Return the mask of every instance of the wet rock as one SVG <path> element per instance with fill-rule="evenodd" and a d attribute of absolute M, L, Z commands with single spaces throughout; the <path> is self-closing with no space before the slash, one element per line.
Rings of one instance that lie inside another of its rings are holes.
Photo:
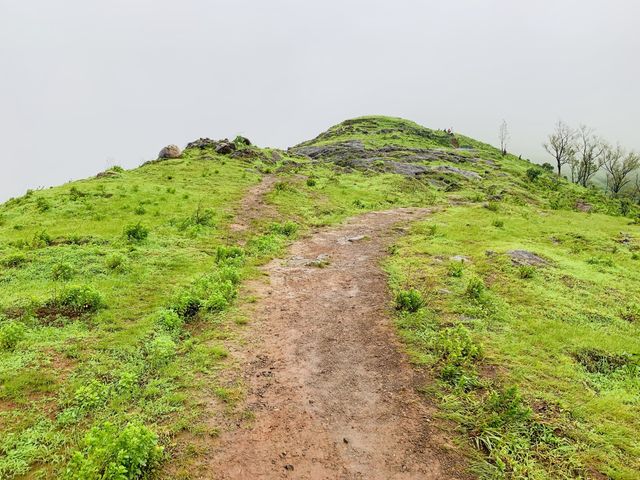
<path fill-rule="evenodd" d="M 533 253 L 525 250 L 511 250 L 506 253 L 511 257 L 513 264 L 521 266 L 525 265 L 532 266 L 537 266 L 546 265 L 548 262 L 544 259 Z"/>
<path fill-rule="evenodd" d="M 186 149 L 195 148 L 202 149 L 209 148 L 213 148 L 216 146 L 216 142 L 213 140 L 209 138 L 202 138 L 195 140 L 187 144 Z"/>
<path fill-rule="evenodd" d="M 181 154 L 181 151 L 179 147 L 175 145 L 166 146 L 159 152 L 158 157 L 160 159 L 170 159 L 179 158 Z"/>
<path fill-rule="evenodd" d="M 215 148 L 215 151 L 220 154 L 229 154 L 235 151 L 237 149 L 236 148 L 235 144 L 225 139 L 218 142 Z"/>

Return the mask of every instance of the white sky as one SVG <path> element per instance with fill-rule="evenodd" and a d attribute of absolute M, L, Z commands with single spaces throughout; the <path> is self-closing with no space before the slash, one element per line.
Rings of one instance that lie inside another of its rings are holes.
<path fill-rule="evenodd" d="M 114 164 L 130 168 L 154 157 L 165 144 L 183 145 L 200 136 L 219 138 L 243 134 L 261 146 L 286 147 L 312 137 L 345 118 L 369 114 L 401 116 L 433 128 L 449 128 L 496 145 L 499 123 L 506 118 L 512 135 L 510 150 L 537 161 L 548 160 L 540 144 L 557 119 L 590 125 L 611 141 L 639 150 L 640 0 L 541 0 L 534 2 L 498 0 L 325 0 L 312 2 L 279 0 L 108 0 L 0 0 L 0 201 L 40 186 L 48 186 L 92 175 Z"/>

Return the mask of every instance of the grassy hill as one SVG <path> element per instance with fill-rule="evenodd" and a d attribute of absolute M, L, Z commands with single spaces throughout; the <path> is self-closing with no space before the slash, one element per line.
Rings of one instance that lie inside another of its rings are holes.
<path fill-rule="evenodd" d="M 242 282 L 259 275 L 258 265 L 282 254 L 293 239 L 363 212 L 402 206 L 432 206 L 435 212 L 426 221 L 416 222 L 390 250 L 384 265 L 396 300 L 393 311 L 398 332 L 414 362 L 432 378 L 424 390 L 456 426 L 460 453 L 468 457 L 473 472 L 482 478 L 638 478 L 640 471 L 640 228 L 637 209 L 628 210 L 596 189 L 584 189 L 554 176 L 551 172 L 459 134 L 452 135 L 397 118 L 365 117 L 346 121 L 286 151 L 250 146 L 238 141 L 233 152 L 219 155 L 211 146 L 187 148 L 179 159 L 153 161 L 129 172 L 116 167 L 92 178 L 45 190 L 33 191 L 0 207 L 0 478 L 188 478 L 191 459 L 204 455 L 197 439 L 214 436 L 244 413 L 237 410 L 245 391 L 232 353 L 242 348 L 242 331 L 252 327 L 239 305 L 257 300 L 243 295 Z M 242 199 L 270 178 L 261 209 L 248 211 Z M 218 410 L 219 423 L 202 422 L 205 409 Z"/>

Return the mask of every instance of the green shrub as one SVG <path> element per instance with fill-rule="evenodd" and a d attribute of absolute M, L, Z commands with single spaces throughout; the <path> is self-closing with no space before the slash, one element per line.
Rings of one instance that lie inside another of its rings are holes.
<path fill-rule="evenodd" d="M 496 219 L 492 221 L 492 225 L 497 228 L 503 228 L 505 223 L 504 224 L 504 220 L 498 219 Z"/>
<path fill-rule="evenodd" d="M 109 387 L 95 379 L 93 379 L 76 388 L 74 395 L 74 402 L 81 410 L 86 411 L 91 410 L 105 403 L 109 394 Z"/>
<path fill-rule="evenodd" d="M 298 229 L 298 225 L 294 222 L 290 221 L 287 221 L 283 223 L 272 223 L 270 226 L 270 231 L 275 234 L 282 235 L 287 237 L 291 237 L 295 235 Z"/>
<path fill-rule="evenodd" d="M 7 268 L 15 268 L 19 267 L 23 265 L 27 262 L 27 257 L 22 253 L 18 252 L 9 255 L 3 258 L 0 262 L 1 265 Z"/>
<path fill-rule="evenodd" d="M 145 240 L 148 236 L 149 232 L 148 228 L 144 227 L 139 221 L 138 223 L 129 225 L 125 227 L 124 232 L 125 237 L 130 241 L 135 241 L 137 242 Z"/>
<path fill-rule="evenodd" d="M 241 247 L 233 246 L 218 246 L 216 250 L 216 262 L 219 263 L 224 262 L 230 259 L 242 258 L 244 255 L 244 251 Z"/>
<path fill-rule="evenodd" d="M 546 162 L 541 165 L 541 168 L 545 171 L 549 173 L 553 173 L 555 171 L 555 167 L 549 163 L 547 162 Z"/>
<path fill-rule="evenodd" d="M 523 265 L 519 267 L 518 272 L 520 278 L 525 279 L 530 279 L 534 277 L 536 272 L 536 268 L 532 266 L 528 265 Z"/>
<path fill-rule="evenodd" d="M 279 181 L 274 184 L 274 190 L 277 192 L 283 192 L 289 190 L 289 186 L 288 182 L 283 182 Z"/>
<path fill-rule="evenodd" d="M 26 328 L 22 323 L 15 321 L 5 321 L 0 324 L 0 349 L 3 350 L 13 351 L 21 340 L 23 340 L 26 334 Z"/>
<path fill-rule="evenodd" d="M 395 301 L 396 309 L 401 311 L 416 312 L 423 307 L 425 303 L 421 293 L 414 289 L 407 290 L 401 291 L 396 294 Z"/>
<path fill-rule="evenodd" d="M 184 319 L 179 316 L 174 310 L 162 308 L 155 314 L 155 323 L 162 329 L 168 332 L 174 333 L 179 332 L 182 328 L 184 324 Z"/>
<path fill-rule="evenodd" d="M 169 306 L 168 308 L 176 312 L 183 319 L 187 320 L 197 315 L 200 310 L 203 306 L 203 301 L 196 293 L 189 291 L 184 291 L 179 294 Z"/>
<path fill-rule="evenodd" d="M 316 186 L 316 179 L 312 177 L 308 177 L 306 181 L 306 185 L 309 187 L 313 187 Z"/>
<path fill-rule="evenodd" d="M 536 167 L 532 167 L 526 170 L 526 175 L 529 181 L 534 182 L 538 179 L 543 172 L 542 168 Z"/>
<path fill-rule="evenodd" d="M 493 212 L 495 212 L 499 211 L 499 203 L 498 203 L 494 201 L 489 201 L 485 206 L 485 208 Z"/>
<path fill-rule="evenodd" d="M 126 260 L 124 256 L 118 253 L 114 253 L 106 257 L 105 264 L 106 268 L 113 271 L 117 271 L 122 272 L 126 270 Z"/>
<path fill-rule="evenodd" d="M 49 210 L 50 210 L 51 206 L 50 202 L 46 199 L 42 197 L 38 197 L 36 200 L 36 208 L 39 212 L 43 213 Z"/>
<path fill-rule="evenodd" d="M 31 245 L 34 248 L 40 248 L 45 247 L 51 245 L 53 241 L 50 235 L 46 231 L 42 230 L 34 234 L 32 238 Z"/>
<path fill-rule="evenodd" d="M 134 210 L 134 213 L 137 215 L 144 215 L 146 214 L 146 210 L 143 205 L 139 204 Z"/>
<path fill-rule="evenodd" d="M 168 335 L 160 334 L 152 340 L 146 345 L 146 360 L 149 366 L 156 369 L 166 365 L 176 356 L 176 344 L 172 338 Z"/>
<path fill-rule="evenodd" d="M 449 276 L 456 277 L 462 277 L 464 272 L 464 263 L 461 261 L 454 261 L 449 264 L 448 271 Z"/>
<path fill-rule="evenodd" d="M 76 201 L 81 198 L 85 196 L 87 194 L 81 191 L 77 188 L 78 187 L 72 186 L 69 192 L 70 198 L 72 201 Z"/>
<path fill-rule="evenodd" d="M 51 274 L 54 280 L 61 280 L 66 281 L 72 278 L 74 273 L 71 265 L 67 263 L 58 263 L 53 266 Z"/>
<path fill-rule="evenodd" d="M 479 345 L 472 340 L 469 330 L 461 324 L 440 330 L 436 336 L 435 343 L 435 350 L 440 355 L 441 359 L 446 360 L 448 364 L 458 366 L 470 363 L 481 356 L 481 349 Z"/>
<path fill-rule="evenodd" d="M 482 279 L 476 276 L 470 278 L 467 285 L 465 292 L 467 296 L 476 300 L 480 299 L 483 295 L 486 289 L 485 285 Z"/>
<path fill-rule="evenodd" d="M 82 450 L 74 453 L 65 474 L 65 480 L 133 480 L 141 478 L 153 469 L 161 459 L 163 450 L 158 444 L 158 436 L 147 427 L 136 421 L 128 424 L 123 428 L 108 422 L 92 428 L 85 436 Z"/>
<path fill-rule="evenodd" d="M 106 306 L 101 295 L 94 287 L 87 285 L 81 286 L 73 286 L 65 288 L 53 301 L 49 302 L 49 305 L 61 307 L 72 312 L 77 314 L 94 312 Z"/>

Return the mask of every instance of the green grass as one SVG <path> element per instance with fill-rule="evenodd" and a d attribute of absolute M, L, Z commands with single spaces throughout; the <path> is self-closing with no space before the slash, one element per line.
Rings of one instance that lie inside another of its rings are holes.
<path fill-rule="evenodd" d="M 640 228 L 624 218 L 598 214 L 546 211 L 524 206 L 502 205 L 500 210 L 510 218 L 500 230 L 493 226 L 497 213 L 476 206 L 452 208 L 433 215 L 429 222 L 415 225 L 411 234 L 397 243 L 396 252 L 386 263 L 393 290 L 416 289 L 427 299 L 423 311 L 411 314 L 405 312 L 397 317 L 398 328 L 415 360 L 433 370 L 440 380 L 435 389 L 445 413 L 459 423 L 461 431 L 479 451 L 478 469 L 484 477 L 503 476 L 521 478 L 577 478 L 595 468 L 615 479 L 636 479 L 640 471 L 640 415 L 640 323 L 635 320 L 633 300 L 640 296 L 640 274 L 632 253 L 639 248 Z M 528 249 L 546 260 L 546 266 L 515 266 L 507 252 Z M 491 403 L 508 391 L 519 418 L 505 418 L 506 413 Z M 449 275 L 449 265 L 440 259 L 463 255 L 468 259 L 461 274 Z M 452 328 L 465 328 L 464 340 L 448 338 Z M 468 360 L 465 351 L 481 348 L 484 354 Z M 457 356 L 466 359 L 462 362 L 450 360 L 451 342 Z M 424 231 L 436 224 L 438 234 L 425 236 Z M 621 243 L 624 232 L 636 240 Z M 607 259 L 593 263 L 592 258 Z"/>
<path fill-rule="evenodd" d="M 434 208 L 431 219 L 415 224 L 408 235 L 389 247 L 386 265 L 394 295 L 398 330 L 416 364 L 432 370 L 438 381 L 425 392 L 439 399 L 443 413 L 457 422 L 460 437 L 475 454 L 475 468 L 482 478 L 577 478 L 596 470 L 618 479 L 637 478 L 640 471 L 639 376 L 640 281 L 637 206 L 630 209 L 596 189 L 582 189 L 495 148 L 456 133 L 457 149 L 448 134 L 389 117 L 363 117 L 338 124 L 305 145 L 361 140 L 368 149 L 392 146 L 454 152 L 467 161 L 451 164 L 483 176 L 478 181 L 440 172 L 417 178 L 314 161 L 280 151 L 243 146 L 238 158 L 190 149 L 180 159 L 152 162 L 130 171 L 115 167 L 95 178 L 28 193 L 0 207 L 0 478 L 118 478 L 111 469 L 125 469 L 132 479 L 142 477 L 156 466 L 156 477 L 171 478 L 165 467 L 185 472 L 194 457 L 204 456 L 197 439 L 220 431 L 215 425 L 202 426 L 202 414 L 213 407 L 234 418 L 245 387 L 234 377 L 232 348 L 243 348 L 236 335 L 251 320 L 234 305 L 256 299 L 241 297 L 241 282 L 257 274 L 257 266 L 283 253 L 288 244 L 312 230 L 369 211 L 413 206 Z M 278 177 L 265 199 L 270 207 L 243 232 L 232 228 L 244 194 L 267 173 Z M 540 265 L 513 265 L 507 254 L 510 250 L 531 250 L 546 262 Z M 586 202 L 594 213 L 576 212 Z M 126 460 L 116 452 L 132 450 Z"/>

